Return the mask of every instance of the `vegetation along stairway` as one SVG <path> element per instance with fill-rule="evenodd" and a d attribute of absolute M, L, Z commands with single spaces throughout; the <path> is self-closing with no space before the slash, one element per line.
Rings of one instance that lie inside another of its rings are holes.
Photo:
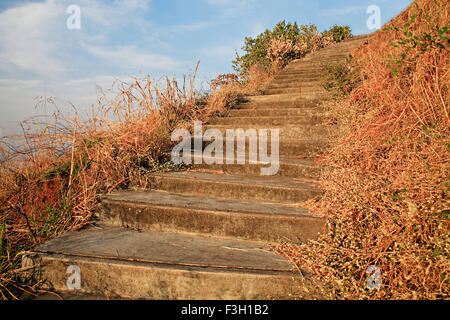
<path fill-rule="evenodd" d="M 270 251 L 270 243 L 287 240 L 298 242 L 316 237 L 325 227 L 324 222 L 299 206 L 301 202 L 320 195 L 314 183 L 320 173 L 315 158 L 326 145 L 330 127 L 322 124 L 326 113 L 318 104 L 328 96 L 320 84 L 321 64 L 325 61 L 340 61 L 346 58 L 350 50 L 362 44 L 367 38 L 355 37 L 344 42 L 332 45 L 291 63 L 277 75 L 260 96 L 248 97 L 226 116 L 212 119 L 203 129 L 216 128 L 223 132 L 230 128 L 279 129 L 280 137 L 279 150 L 280 154 L 279 169 L 275 176 L 261 176 L 260 165 L 250 164 L 241 165 L 235 164 L 193 165 L 188 171 L 153 173 L 150 190 L 114 192 L 103 199 L 99 225 L 62 235 L 26 254 L 23 260 L 23 267 L 36 266 L 36 276 L 47 280 L 56 291 L 68 291 L 68 277 L 77 276 L 66 272 L 79 270 L 80 287 L 73 282 L 80 293 L 118 298 L 175 299 L 265 299 L 314 298 L 319 296 L 309 283 L 308 276 L 300 273 L 292 263 Z"/>

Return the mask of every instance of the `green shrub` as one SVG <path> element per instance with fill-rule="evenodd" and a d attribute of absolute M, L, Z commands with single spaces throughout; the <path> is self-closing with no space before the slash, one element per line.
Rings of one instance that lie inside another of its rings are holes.
<path fill-rule="evenodd" d="M 255 64 L 259 64 L 269 70 L 271 63 L 267 55 L 268 49 L 272 38 L 281 38 L 283 37 L 290 40 L 295 41 L 297 36 L 301 33 L 301 30 L 297 24 L 297 23 L 292 24 L 289 22 L 287 23 L 283 20 L 274 27 L 272 31 L 268 29 L 254 38 L 246 37 L 244 46 L 242 49 L 247 53 L 241 57 L 238 56 L 233 62 L 233 68 L 242 76 L 246 76 L 251 66 Z"/>
<path fill-rule="evenodd" d="M 355 79 L 351 70 L 347 63 L 343 62 L 332 63 L 328 62 L 329 63 L 324 63 L 324 71 L 322 81 L 322 85 L 326 90 L 330 92 L 333 97 L 343 97 L 347 95 L 351 92 L 355 85 Z"/>
<path fill-rule="evenodd" d="M 330 29 L 323 32 L 323 37 L 329 37 L 327 36 L 333 37 L 333 38 L 335 42 L 339 42 L 349 38 L 352 36 L 351 29 L 349 26 L 342 26 L 334 25 L 334 26 L 330 28 Z"/>
<path fill-rule="evenodd" d="M 308 53 L 319 49 L 333 42 L 341 41 L 351 36 L 351 31 L 349 26 L 335 26 L 321 34 L 318 29 L 314 24 L 304 25 L 299 25 L 296 23 L 287 22 L 283 20 L 276 25 L 272 30 L 266 29 L 265 31 L 254 38 L 250 37 L 246 37 L 243 49 L 245 53 L 243 56 L 237 56 L 233 63 L 233 68 L 245 79 L 251 66 L 258 64 L 269 71 L 275 61 L 282 67 L 291 61 L 302 57 Z M 273 51 L 281 53 L 283 62 L 272 55 Z M 278 46 L 275 50 L 270 50 L 273 45 Z M 272 40 L 279 40 L 277 43 Z"/>

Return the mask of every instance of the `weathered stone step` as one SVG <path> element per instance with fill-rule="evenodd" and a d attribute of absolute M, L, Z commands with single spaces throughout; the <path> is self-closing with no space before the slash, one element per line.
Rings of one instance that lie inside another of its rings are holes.
<path fill-rule="evenodd" d="M 310 115 L 294 116 L 268 116 L 246 117 L 217 117 L 210 120 L 209 125 L 244 125 L 249 126 L 253 125 L 260 126 L 276 126 L 294 124 L 314 124 L 323 123 L 324 119 L 324 116 L 319 114 L 308 114 Z"/>
<path fill-rule="evenodd" d="M 279 168 L 277 172 L 274 176 L 291 178 L 296 179 L 300 179 L 304 178 L 309 179 L 318 179 L 320 172 L 320 166 L 316 164 L 313 158 L 289 158 L 281 157 L 279 160 Z M 198 165 L 192 165 L 192 169 L 195 170 L 200 169 L 205 171 L 222 172 L 226 174 L 253 176 L 261 176 L 261 168 L 267 168 L 269 165 L 260 161 L 256 164 L 249 164 L 249 160 L 248 149 L 246 149 L 246 165 L 238 164 L 229 164 L 228 165 L 225 152 L 222 158 L 223 160 L 223 164 L 217 164 L 212 162 L 216 159 L 204 156 L 204 160 L 210 160 L 210 162 L 206 162 Z M 253 158 L 258 159 L 257 155 L 255 153 Z M 215 153 L 211 155 L 214 157 Z M 236 160 L 236 152 L 235 154 L 235 158 Z M 208 163 L 212 163 L 214 164 L 206 164 Z"/>
<path fill-rule="evenodd" d="M 317 62 L 318 63 L 311 64 L 313 63 L 299 63 L 299 64 L 288 67 L 286 67 L 280 72 L 282 73 L 291 72 L 289 71 L 294 71 L 298 73 L 303 72 L 307 73 L 314 72 L 320 72 L 322 67 L 322 64 Z"/>
<path fill-rule="evenodd" d="M 314 62 L 318 70 L 323 70 L 323 68 L 324 64 L 328 63 L 332 63 L 345 62 L 346 60 L 349 56 L 348 52 L 347 54 L 343 55 L 329 56 L 318 56 L 311 60 L 303 60 L 295 65 L 290 65 L 289 68 L 287 66 L 282 72 L 298 71 L 302 69 L 302 64 L 310 63 Z"/>
<path fill-rule="evenodd" d="M 313 108 L 318 106 L 321 100 L 317 99 L 301 99 L 289 101 L 277 99 L 273 100 L 260 101 L 254 100 L 248 100 L 248 102 L 243 102 L 238 105 L 239 110 L 243 110 L 272 109 L 282 109 L 291 108 L 289 109 L 295 108 L 300 109 L 309 108 Z M 274 97 L 272 96 L 264 96 L 267 97 Z"/>
<path fill-rule="evenodd" d="M 294 63 L 298 63 L 300 61 L 304 61 L 313 60 L 317 58 L 322 56 L 323 57 L 339 55 L 345 55 L 358 48 L 366 42 L 354 42 L 356 43 L 348 44 L 336 44 L 338 45 L 328 47 L 310 54 L 304 58 L 299 60 L 295 60 Z"/>
<path fill-rule="evenodd" d="M 151 173 L 149 189 L 158 190 L 188 195 L 207 196 L 229 199 L 259 201 L 282 203 L 300 203 L 306 200 L 314 197 L 320 195 L 320 190 L 316 189 L 312 182 L 304 180 L 295 180 L 278 177 L 268 176 L 245 176 L 216 174 L 197 172 L 186 171 L 182 172 Z"/>
<path fill-rule="evenodd" d="M 315 86 L 313 87 L 305 86 L 307 87 L 298 87 L 276 88 L 271 88 L 263 90 L 263 94 L 268 95 L 286 94 L 297 93 L 301 93 L 311 95 L 318 98 L 319 97 L 328 95 L 329 93 L 322 87 Z"/>
<path fill-rule="evenodd" d="M 282 74 L 281 73 L 275 76 L 273 81 L 287 80 L 288 81 L 307 81 L 307 82 L 319 80 L 323 78 L 323 74 L 322 73 L 314 75 L 308 75 L 288 74 L 290 73 Z"/>
<path fill-rule="evenodd" d="M 323 82 L 323 78 L 319 78 L 310 80 L 306 82 L 307 81 L 302 81 L 297 78 L 290 78 L 292 79 L 286 78 L 284 79 L 282 78 L 278 79 L 276 79 L 269 83 L 265 88 L 266 89 L 275 88 L 292 87 L 290 88 L 299 87 L 316 87 L 321 88 L 323 87 L 322 82 Z"/>
<path fill-rule="evenodd" d="M 241 117 L 265 117 L 272 116 L 270 117 L 283 116 L 301 116 L 318 115 L 327 116 L 328 112 L 323 109 L 318 107 L 310 108 L 282 108 L 260 109 L 244 109 L 230 110 L 227 115 L 232 118 Z"/>
<path fill-rule="evenodd" d="M 173 232 L 185 232 L 225 237 L 234 237 L 244 239 L 270 241 L 283 241 L 287 239 L 297 242 L 301 242 L 315 238 L 325 228 L 323 219 L 313 216 L 305 208 L 249 201 L 230 200 L 211 197 L 201 197 L 157 191 L 124 191 L 113 193 L 103 198 L 100 218 L 108 223 L 119 226 L 126 225 L 134 229 Z"/>
<path fill-rule="evenodd" d="M 241 102 L 239 106 L 243 105 L 243 108 L 248 108 L 251 104 L 251 108 L 260 108 L 258 107 L 267 108 L 270 106 L 277 108 L 296 107 L 311 107 L 320 103 L 327 99 L 327 97 L 321 96 L 317 97 L 315 94 L 305 93 L 293 93 L 289 94 L 281 94 L 267 95 L 249 96 L 242 98 Z"/>
<path fill-rule="evenodd" d="M 295 157 L 300 158 L 311 157 L 315 157 L 322 153 L 325 148 L 329 145 L 329 140 L 309 139 L 300 139 L 296 140 L 280 139 L 279 144 L 279 155 L 283 157 Z M 245 140 L 245 149 L 246 155 L 250 149 L 250 141 L 247 137 Z M 224 155 L 226 154 L 227 148 L 228 138 L 224 137 L 223 148 Z M 272 148 L 272 140 L 268 139 L 267 144 L 267 149 L 270 155 Z M 203 141 L 200 149 L 203 153 L 204 148 L 212 142 L 207 141 Z M 186 149 L 196 150 L 194 142 L 194 138 L 192 138 L 191 143 Z M 231 141 L 234 142 L 234 154 L 237 155 L 237 142 L 235 138 Z M 258 141 L 252 141 L 253 146 L 258 146 Z"/>
<path fill-rule="evenodd" d="M 349 55 L 353 50 L 355 50 L 361 46 L 364 42 L 360 43 L 357 43 L 350 45 L 332 48 L 331 47 L 323 49 L 313 53 L 301 60 L 299 61 L 320 61 L 319 57 L 324 57 L 343 56 Z M 296 63 L 300 62 L 297 60 L 298 61 L 293 61 Z"/>
<path fill-rule="evenodd" d="M 300 125 L 274 125 L 270 126 L 252 125 L 241 125 L 237 124 L 219 125 L 204 125 L 203 128 L 204 130 L 213 129 L 218 129 L 225 138 L 226 136 L 226 130 L 231 129 L 235 130 L 237 129 L 241 129 L 246 132 L 249 129 L 255 129 L 257 132 L 262 129 L 279 129 L 279 138 L 282 140 L 287 139 L 285 140 L 311 139 L 317 140 L 322 139 L 326 140 L 330 135 L 335 128 L 332 126 L 327 126 L 319 124 L 305 124 Z"/>
<path fill-rule="evenodd" d="M 322 88 L 321 82 L 320 78 L 315 80 L 309 81 L 308 82 L 299 80 L 294 81 L 290 80 L 289 81 L 283 80 L 274 80 L 267 85 L 265 89 L 280 88 L 293 88 L 306 87 L 304 88 L 311 87 Z"/>
<path fill-rule="evenodd" d="M 298 273 L 290 262 L 272 253 L 266 243 L 253 241 L 216 238 L 193 235 L 152 231 L 138 232 L 127 229 L 101 225 L 101 229 L 93 228 L 76 232 L 72 231 L 52 240 L 23 256 L 22 263 L 24 267 L 36 267 L 35 279 L 45 280 L 47 284 L 57 291 L 63 292 L 68 291 L 67 283 L 75 268 L 79 269 L 80 283 L 79 293 L 104 296 L 113 298 L 150 299 L 184 299 L 189 300 L 206 299 L 271 299 L 314 298 L 318 295 L 307 279 Z"/>
<path fill-rule="evenodd" d="M 276 78 L 280 77 L 293 76 L 301 77 L 302 80 L 307 81 L 311 79 L 318 78 L 316 77 L 322 76 L 322 72 L 323 64 L 321 67 L 314 70 L 309 71 L 305 70 L 295 70 L 297 69 L 286 70 L 277 74 L 275 77 Z"/>
<path fill-rule="evenodd" d="M 281 72 L 277 75 L 277 77 L 284 76 L 297 76 L 306 78 L 312 78 L 316 76 L 321 76 L 323 71 L 322 72 L 322 68 L 315 68 L 310 70 L 298 69 L 294 69 L 288 70 Z"/>
<path fill-rule="evenodd" d="M 343 52 L 322 53 L 318 52 L 311 56 L 303 58 L 299 60 L 296 60 L 287 65 L 283 70 L 287 70 L 294 69 L 301 66 L 312 65 L 318 67 L 322 66 L 325 61 L 341 61 L 346 59 L 349 55 L 349 51 L 341 51 Z"/>

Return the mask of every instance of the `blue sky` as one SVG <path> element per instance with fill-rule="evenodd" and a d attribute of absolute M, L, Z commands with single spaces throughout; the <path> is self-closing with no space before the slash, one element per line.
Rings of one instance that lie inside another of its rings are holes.
<path fill-rule="evenodd" d="M 105 88 L 111 85 L 114 79 L 148 74 L 157 79 L 165 75 L 179 77 L 193 70 L 197 61 L 200 61 L 198 84 L 206 87 L 206 82 L 219 74 L 232 72 L 231 62 L 234 58 L 236 49 L 240 54 L 245 36 L 254 36 L 273 26 L 280 20 L 295 21 L 300 24 L 315 23 L 321 31 L 335 24 L 349 24 L 355 35 L 369 33 L 366 23 L 369 16 L 366 12 L 367 6 L 376 5 L 380 6 L 382 23 L 386 22 L 406 8 L 412 0 L 346 0 L 342 1 L 320 0 L 279 0 L 275 1 L 249 0 L 45 0 L 38 1 L 0 0 L 0 108 L 2 116 L 0 120 L 0 135 L 18 127 L 16 123 L 36 113 L 34 97 L 45 94 L 58 97 L 63 101 L 69 101 L 82 110 L 96 103 L 96 84 Z M 68 5 L 77 5 L 81 11 L 81 30 L 69 30 L 65 24 L 69 16 L 66 12 Z"/>

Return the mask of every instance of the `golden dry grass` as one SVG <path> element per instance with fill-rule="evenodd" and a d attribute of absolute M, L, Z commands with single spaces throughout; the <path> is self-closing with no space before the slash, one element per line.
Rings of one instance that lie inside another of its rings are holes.
<path fill-rule="evenodd" d="M 311 201 L 307 206 L 327 219 L 328 231 L 317 241 L 298 246 L 282 245 L 278 247 L 280 253 L 288 255 L 302 267 L 312 272 L 320 279 L 326 295 L 333 299 L 448 299 L 450 291 L 449 204 L 449 117 L 448 113 L 449 91 L 449 65 L 448 38 L 449 3 L 445 1 L 418 0 L 388 24 L 370 40 L 369 44 L 356 51 L 350 64 L 355 72 L 354 89 L 346 99 L 329 104 L 342 129 L 331 149 L 322 157 L 322 161 L 332 167 L 323 172 L 321 183 L 325 193 L 321 201 Z M 370 264 L 381 268 L 381 286 L 379 290 L 369 290 L 365 284 L 369 276 L 366 272 Z M 402 40 L 401 38 L 415 39 L 418 44 Z"/>

